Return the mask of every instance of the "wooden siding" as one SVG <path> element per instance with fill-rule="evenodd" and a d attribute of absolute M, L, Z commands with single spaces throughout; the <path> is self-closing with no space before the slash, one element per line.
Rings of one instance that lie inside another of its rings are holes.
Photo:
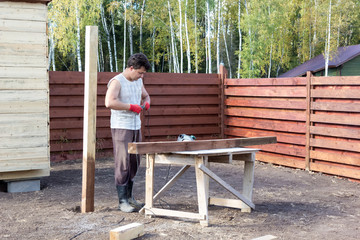
<path fill-rule="evenodd" d="M 0 179 L 10 179 L 48 176 L 50 167 L 48 142 L 49 140 L 49 107 L 47 61 L 47 8 L 45 4 L 39 3 L 9 2 L 0 1 L 0 73 L 0 136 L 2 140 L 0 144 Z"/>
<path fill-rule="evenodd" d="M 143 141 L 176 140 L 177 135 L 183 133 L 195 135 L 199 139 L 218 138 L 220 133 L 220 92 L 219 87 L 220 81 L 216 74 L 181 74 L 159 73 L 146 73 L 144 77 L 144 84 L 151 97 L 151 108 L 142 118 Z M 83 101 L 84 73 L 76 72 L 50 72 L 50 126 L 51 132 L 50 137 L 51 161 L 81 158 L 82 154 Z M 110 110 L 105 108 L 104 103 L 108 80 L 119 73 L 99 73 L 98 74 L 97 131 L 97 156 L 112 156 L 112 144 L 110 128 Z"/>

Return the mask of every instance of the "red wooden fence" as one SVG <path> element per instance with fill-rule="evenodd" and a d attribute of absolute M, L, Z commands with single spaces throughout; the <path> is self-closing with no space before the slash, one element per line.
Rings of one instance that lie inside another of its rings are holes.
<path fill-rule="evenodd" d="M 151 109 L 142 116 L 144 141 L 175 140 L 177 136 L 182 133 L 194 135 L 199 139 L 219 138 L 221 125 L 220 116 L 220 80 L 217 74 L 183 74 L 161 73 L 146 73 L 144 77 L 144 84 L 151 97 Z M 50 72 L 50 148 L 52 161 L 82 158 L 83 119 L 84 91 L 84 73 L 78 72 Z M 112 152 L 112 145 L 110 127 L 110 111 L 104 107 L 104 100 L 108 81 L 118 73 L 98 73 L 97 131 L 97 156 L 110 156 Z"/>
<path fill-rule="evenodd" d="M 360 77 L 314 77 L 310 75 L 306 78 L 256 79 L 225 79 L 225 133 L 227 137 L 277 136 L 278 144 L 258 146 L 262 150 L 257 156 L 257 160 L 293 167 L 312 170 L 356 179 L 360 179 Z"/>
<path fill-rule="evenodd" d="M 304 169 L 308 169 L 360 180 L 360 77 L 314 77 L 310 75 L 305 78 L 257 79 L 222 79 L 216 74 L 184 74 L 162 73 L 146 73 L 144 83 L 151 97 L 151 109 L 142 116 L 144 141 L 176 140 L 177 135 L 183 133 L 195 135 L 199 139 L 222 138 L 222 127 L 226 137 L 242 137 L 277 136 L 278 144 L 257 146 L 263 150 L 257 154 L 257 160 Z M 82 158 L 83 92 L 84 73 L 74 72 L 50 72 L 50 141 L 51 161 Z M 112 145 L 109 124 L 110 111 L 104 107 L 104 99 L 107 81 L 118 73 L 98 73 L 97 148 L 99 157 L 112 155 Z M 225 117 L 222 116 L 222 105 L 225 105 L 224 110 Z"/>

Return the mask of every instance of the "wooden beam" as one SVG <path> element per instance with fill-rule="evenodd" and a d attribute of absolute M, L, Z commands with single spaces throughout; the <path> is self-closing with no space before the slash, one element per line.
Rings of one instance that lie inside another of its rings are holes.
<path fill-rule="evenodd" d="M 132 223 L 127 225 L 116 228 L 110 231 L 110 240 L 128 240 L 137 238 L 144 235 L 144 225 L 140 223 Z"/>
<path fill-rule="evenodd" d="M 98 26 L 86 26 L 86 45 L 85 68 L 84 104 L 83 151 L 83 159 L 82 192 L 81 213 L 90 212 L 94 212 L 94 194 L 95 172 L 96 135 L 96 113 L 97 91 L 97 63 L 98 41 Z"/>
<path fill-rule="evenodd" d="M 228 148 L 249 146 L 256 145 L 271 144 L 277 142 L 276 137 L 253 137 L 249 138 L 240 138 L 226 139 L 204 140 L 188 141 L 180 142 L 174 141 L 152 142 L 128 143 L 128 152 L 132 154 L 142 154 L 159 153 L 163 153 L 179 151 L 183 151 L 202 150 L 209 149 Z"/>
<path fill-rule="evenodd" d="M 235 196 L 245 203 L 245 204 L 253 209 L 255 209 L 255 205 L 251 202 L 251 199 L 248 199 L 224 181 L 210 170 L 202 164 L 200 164 L 199 169 L 218 183 Z"/>

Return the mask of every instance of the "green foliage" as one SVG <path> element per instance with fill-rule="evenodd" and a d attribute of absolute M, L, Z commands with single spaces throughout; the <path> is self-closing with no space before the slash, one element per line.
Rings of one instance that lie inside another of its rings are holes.
<path fill-rule="evenodd" d="M 55 44 L 55 57 L 58 70 L 76 70 L 76 46 L 77 40 L 76 3 L 79 9 L 82 55 L 84 54 L 85 25 L 98 25 L 104 57 L 105 71 L 109 71 L 109 53 L 103 27 L 100 18 L 100 3 L 105 7 L 107 23 L 111 23 L 111 13 L 113 13 L 117 52 L 118 66 L 122 66 L 124 42 L 124 28 L 125 6 L 127 11 L 126 16 L 127 28 L 126 53 L 129 57 L 129 24 L 130 18 L 132 23 L 134 53 L 140 51 L 140 27 L 142 27 L 142 49 L 152 63 L 154 60 L 156 72 L 169 71 L 171 37 L 168 7 L 170 1 L 178 60 L 181 53 L 184 57 L 184 65 L 187 67 L 185 29 L 182 25 L 182 41 L 180 41 L 180 19 L 185 23 L 184 14 L 187 10 L 187 25 L 190 47 L 192 72 L 195 72 L 195 57 L 197 48 L 199 72 L 205 72 L 206 66 L 206 52 L 205 48 L 207 28 L 206 1 L 210 5 L 212 64 L 212 70 L 216 69 L 217 16 L 219 10 L 221 10 L 222 27 L 219 40 L 221 45 L 219 55 L 227 68 L 226 48 L 222 32 L 226 32 L 226 45 L 230 54 L 232 72 L 238 72 L 237 65 L 239 49 L 238 16 L 239 1 L 228 0 L 197 0 L 197 21 L 194 23 L 195 11 L 194 0 L 188 0 L 186 8 L 186 0 L 181 0 L 182 12 L 180 16 L 179 5 L 179 0 L 146 0 L 141 24 L 141 17 L 143 0 L 53 0 L 49 5 L 49 26 L 53 28 Z M 255 77 L 267 77 L 270 70 L 270 76 L 274 77 L 324 52 L 327 35 L 329 4 L 329 0 L 240 0 L 241 16 L 240 27 L 242 35 L 241 65 L 240 72 L 242 78 Z M 360 44 L 360 2 L 356 0 L 332 0 L 331 29 L 330 49 L 334 50 L 339 46 Z M 180 53 L 180 42 L 182 42 L 184 52 Z M 217 8 L 220 1 L 221 8 Z M 113 38 L 110 43 L 113 47 Z"/>

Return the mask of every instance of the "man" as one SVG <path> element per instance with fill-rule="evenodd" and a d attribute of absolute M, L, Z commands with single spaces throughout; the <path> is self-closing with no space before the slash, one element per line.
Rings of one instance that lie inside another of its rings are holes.
<path fill-rule="evenodd" d="M 137 172 L 140 162 L 140 155 L 128 154 L 128 142 L 140 142 L 142 138 L 140 130 L 141 126 L 140 114 L 143 109 L 148 110 L 150 107 L 150 99 L 149 95 L 144 87 L 142 79 L 144 74 L 150 67 L 149 61 L 143 53 L 138 53 L 131 56 L 128 60 L 126 69 L 120 74 L 116 76 L 109 81 L 105 99 L 105 106 L 111 109 L 111 128 L 113 143 L 115 167 L 115 182 L 119 199 L 119 210 L 126 212 L 138 211 L 144 205 L 137 202 L 132 196 L 133 180 Z"/>

